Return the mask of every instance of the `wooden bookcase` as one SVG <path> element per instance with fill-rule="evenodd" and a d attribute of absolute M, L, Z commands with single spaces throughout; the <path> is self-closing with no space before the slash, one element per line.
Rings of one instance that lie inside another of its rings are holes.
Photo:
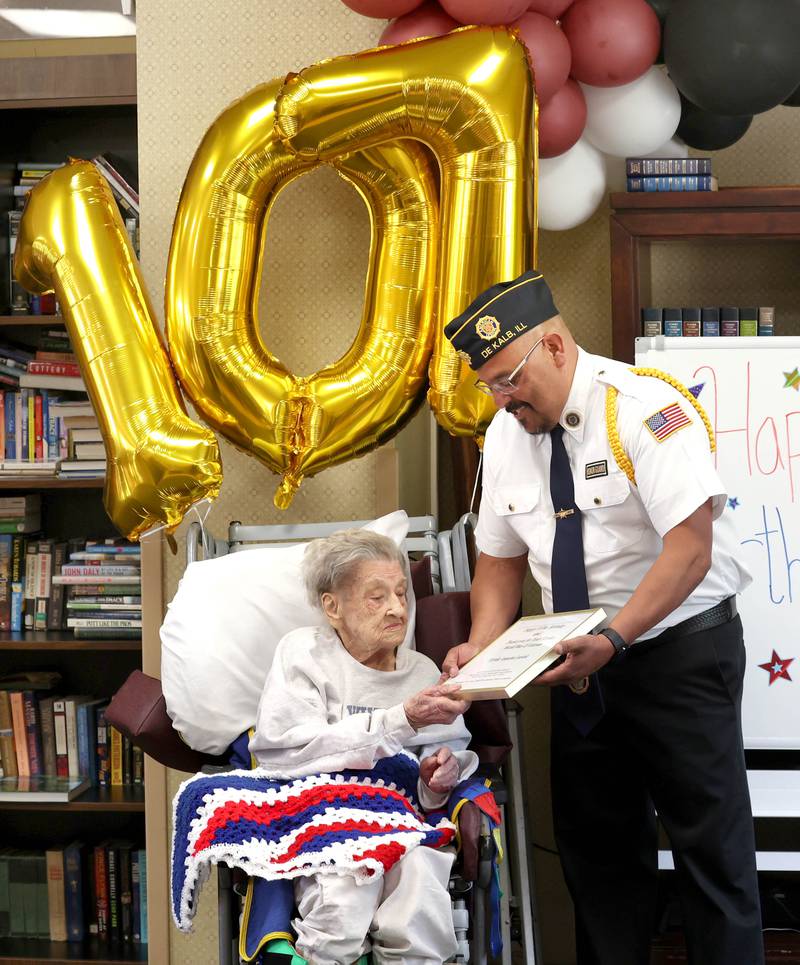
<path fill-rule="evenodd" d="M 639 193 L 615 193 L 611 195 L 610 237 L 611 242 L 612 345 L 614 358 L 633 362 L 635 338 L 641 334 L 641 308 L 650 304 L 650 254 L 652 244 L 698 241 L 736 244 L 752 242 L 800 242 L 800 186 L 729 188 L 713 192 Z"/>
<path fill-rule="evenodd" d="M 0 62 L 0 213 L 3 217 L 2 258 L 8 258 L 6 211 L 13 207 L 13 186 L 16 162 L 61 162 L 68 156 L 87 157 L 110 151 L 136 170 L 137 148 L 135 58 L 133 54 L 6 59 Z M 77 838 L 93 843 L 107 837 L 125 837 L 145 845 L 145 790 L 140 786 L 91 789 L 69 804 L 50 805 L 0 804 L 0 844 L 45 850 L 51 844 Z M 55 669 L 63 675 L 62 692 L 112 696 L 133 669 L 142 666 L 142 640 L 76 640 L 70 631 L 0 633 L 0 664 L 5 672 L 17 669 Z M 103 480 L 71 480 L 0 476 L 0 491 L 3 495 L 36 491 L 42 496 L 42 530 L 48 537 L 118 536 L 102 505 Z M 147 962 L 149 945 L 101 943 L 95 937 L 81 944 L 4 937 L 0 941 L 0 962 L 53 962 L 88 963 Z M 0 316 L 0 337 L 30 341 L 33 326 L 59 327 L 64 321 L 54 316 L 11 316 Z"/>

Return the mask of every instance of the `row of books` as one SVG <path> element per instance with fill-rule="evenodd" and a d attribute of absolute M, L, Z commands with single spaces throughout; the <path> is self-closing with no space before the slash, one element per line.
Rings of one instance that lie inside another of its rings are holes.
<path fill-rule="evenodd" d="M 141 636 L 141 553 L 138 544 L 123 540 L 100 540 L 77 538 L 66 541 L 49 538 L 26 538 L 23 534 L 0 532 L 0 630 L 19 632 L 27 630 L 72 630 L 77 639 L 135 639 Z M 29 524 L 39 497 L 35 495 L 0 498 L 0 502 L 23 501 L 23 527 Z"/>
<path fill-rule="evenodd" d="M 626 159 L 626 187 L 629 192 L 718 191 L 718 180 L 711 172 L 711 157 L 657 158 L 630 157 Z"/>
<path fill-rule="evenodd" d="M 688 337 L 711 336 L 773 336 L 775 307 L 747 307 L 743 308 L 727 306 L 723 307 L 694 307 L 672 308 L 650 307 L 642 308 L 642 335 L 647 336 Z"/>
<path fill-rule="evenodd" d="M 0 849 L 0 937 L 38 938 L 61 942 L 78 942 L 94 935 L 101 941 L 147 944 L 147 852 L 127 840 L 110 839 L 91 846 L 75 840 L 64 846 L 55 846 L 44 852 L 7 847 Z"/>
<path fill-rule="evenodd" d="M 55 696 L 35 690 L 0 689 L 0 766 L 3 772 L 0 782 L 0 801 L 35 802 L 45 800 L 70 801 L 90 787 L 117 787 L 142 785 L 144 781 L 143 753 L 105 719 L 108 699 L 79 695 Z M 13 779 L 30 777 L 78 778 L 78 780 L 46 787 Z"/>
<path fill-rule="evenodd" d="M 16 167 L 18 177 L 13 189 L 15 208 L 7 213 L 7 234 L 9 255 L 8 272 L 9 311 L 13 314 L 53 314 L 59 310 L 53 294 L 29 295 L 13 277 L 13 258 L 25 201 L 30 190 L 44 177 L 50 174 L 55 169 L 61 167 L 63 162 L 19 162 Z M 137 257 L 139 253 L 139 197 L 137 191 L 120 171 L 118 162 L 112 161 L 108 155 L 99 155 L 91 160 L 106 180 L 117 202 L 128 234 Z"/>

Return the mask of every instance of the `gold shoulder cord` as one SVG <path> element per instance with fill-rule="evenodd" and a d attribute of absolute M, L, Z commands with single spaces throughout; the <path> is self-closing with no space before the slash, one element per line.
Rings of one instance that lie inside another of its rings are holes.
<path fill-rule="evenodd" d="M 617 426 L 617 402 L 618 390 L 612 386 L 608 386 L 606 392 L 606 427 L 611 450 L 618 466 L 632 483 L 636 484 L 633 464 L 622 446 Z M 713 453 L 716 449 L 716 445 L 713 430 L 709 419 L 703 407 L 686 387 L 676 379 L 670 375 L 654 368 L 634 367 L 630 371 L 639 376 L 648 376 L 658 378 L 675 388 L 694 408 L 700 417 L 706 429 L 709 438 L 710 448 Z"/>

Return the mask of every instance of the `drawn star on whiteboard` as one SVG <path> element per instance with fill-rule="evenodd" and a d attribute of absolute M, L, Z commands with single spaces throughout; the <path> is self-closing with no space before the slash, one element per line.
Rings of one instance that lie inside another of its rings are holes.
<path fill-rule="evenodd" d="M 796 391 L 800 391 L 800 371 L 798 371 L 798 367 L 797 367 L 791 372 L 783 372 L 785 379 L 784 387 L 794 388 Z"/>
<path fill-rule="evenodd" d="M 696 398 L 698 398 L 701 392 L 704 387 L 704 383 L 700 383 L 693 386 L 688 387 L 688 391 Z"/>
<path fill-rule="evenodd" d="M 738 498 L 734 496 L 728 499 L 727 504 L 728 502 L 728 507 L 734 510 L 741 504 Z"/>
<path fill-rule="evenodd" d="M 759 665 L 759 667 L 770 673 L 769 685 L 771 686 L 777 679 L 782 678 L 791 682 L 792 678 L 788 672 L 788 667 L 794 660 L 794 658 L 781 659 L 773 648 L 771 661 Z"/>

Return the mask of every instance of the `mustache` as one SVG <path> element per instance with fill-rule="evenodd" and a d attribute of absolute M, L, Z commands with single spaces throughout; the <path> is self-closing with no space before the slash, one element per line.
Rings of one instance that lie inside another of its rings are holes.
<path fill-rule="evenodd" d="M 521 400 L 510 400 L 504 408 L 507 413 L 512 414 L 524 407 L 530 407 L 527 403 Z"/>

